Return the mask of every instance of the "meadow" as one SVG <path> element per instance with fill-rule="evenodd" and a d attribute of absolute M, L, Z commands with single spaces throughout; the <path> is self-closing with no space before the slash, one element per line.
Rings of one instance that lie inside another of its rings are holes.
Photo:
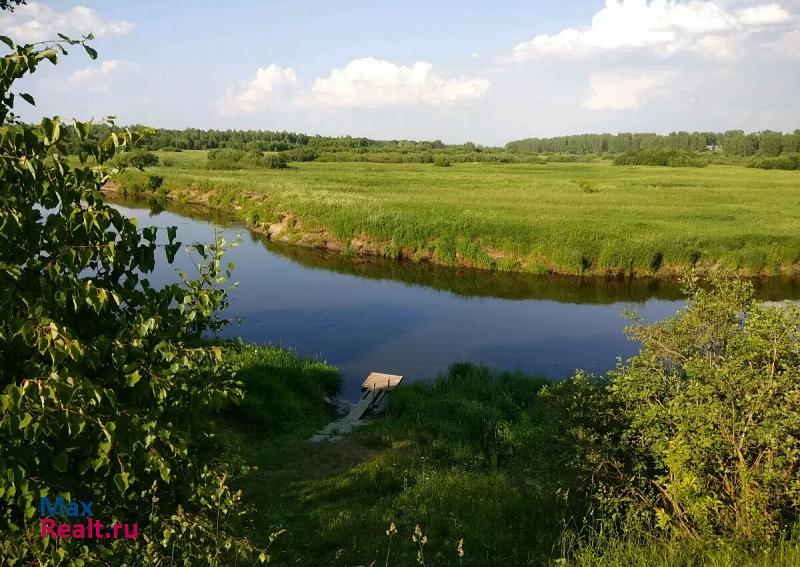
<path fill-rule="evenodd" d="M 800 267 L 800 178 L 795 171 L 770 171 L 716 163 L 704 168 L 633 166 L 616 166 L 599 158 L 583 163 L 504 164 L 460 163 L 445 167 L 423 164 L 293 162 L 288 169 L 257 168 L 222 171 L 206 169 L 206 151 L 157 152 L 160 164 L 144 172 L 126 172 L 118 183 L 129 192 L 145 191 L 147 174 L 164 176 L 164 194 L 178 201 L 199 202 L 237 214 L 247 223 L 264 228 L 290 214 L 284 239 L 321 246 L 325 243 L 348 252 L 426 260 L 442 264 L 527 272 L 598 275 L 609 274 L 672 276 L 689 266 L 706 267 L 717 266 L 742 275 L 770 275 L 793 273 Z"/>

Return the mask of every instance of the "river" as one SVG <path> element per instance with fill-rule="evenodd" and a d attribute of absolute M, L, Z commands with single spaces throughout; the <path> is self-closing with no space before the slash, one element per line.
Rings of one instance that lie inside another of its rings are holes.
<path fill-rule="evenodd" d="M 433 377 L 456 361 L 470 361 L 498 369 L 538 374 L 557 379 L 568 377 L 577 369 L 603 373 L 636 352 L 638 346 L 627 339 L 623 329 L 630 323 L 622 314 L 627 311 L 639 313 L 645 322 L 672 316 L 683 304 L 679 286 L 675 282 L 547 276 L 488 272 L 378 259 L 367 259 L 274 243 L 221 216 L 193 210 L 155 212 L 140 203 L 117 202 L 114 206 L 128 216 L 137 218 L 140 226 L 178 226 L 178 239 L 184 242 L 212 242 L 216 225 L 230 242 L 240 233 L 242 241 L 225 256 L 236 264 L 233 280 L 239 284 L 230 294 L 230 304 L 225 314 L 235 321 L 220 333 L 223 338 L 241 337 L 244 341 L 288 347 L 303 355 L 319 357 L 340 367 L 344 380 L 343 397 L 356 398 L 360 384 L 370 371 L 403 374 L 409 381 Z M 769 279 L 758 283 L 760 297 L 772 300 L 800 298 L 800 280 Z M 154 285 L 176 280 L 178 268 L 186 270 L 193 267 L 186 253 L 180 252 L 173 267 L 162 263 L 149 278 Z"/>

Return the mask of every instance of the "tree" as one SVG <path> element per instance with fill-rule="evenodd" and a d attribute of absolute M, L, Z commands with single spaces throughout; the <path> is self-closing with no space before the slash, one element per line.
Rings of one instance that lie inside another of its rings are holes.
<path fill-rule="evenodd" d="M 37 45 L 18 45 L 2 37 L 11 52 L 0 59 L 0 557 L 10 564 L 159 564 L 171 557 L 185 564 L 234 563 L 234 556 L 259 554 L 226 525 L 239 514 L 239 495 L 228 487 L 230 473 L 198 457 L 201 450 L 208 450 L 214 410 L 241 397 L 242 391 L 220 349 L 201 341 L 201 333 L 221 327 L 218 311 L 225 303 L 224 282 L 229 273 L 221 264 L 224 241 L 192 247 L 199 259 L 198 276 L 157 290 L 146 279 L 158 260 L 172 262 L 181 245 L 172 226 L 161 244 L 155 228 L 141 228 L 103 201 L 100 189 L 114 171 L 108 165 L 117 153 L 130 148 L 148 132 L 114 131 L 103 142 L 91 143 L 92 123 L 74 121 L 74 134 L 88 150 L 75 162 L 63 158 L 65 125 L 59 118 L 44 118 L 37 126 L 20 123 L 13 110 L 17 102 L 35 103 L 31 96 L 10 91 L 17 80 L 33 73 L 44 60 L 55 64 L 68 47 L 82 46 L 93 59 L 97 55 L 85 40 L 62 39 Z M 113 520 L 138 523 L 138 539 L 53 540 L 40 538 L 39 500 L 58 497 L 94 503 L 95 520 L 108 524 Z"/>
<path fill-rule="evenodd" d="M 0 10 L 14 11 L 14 9 L 20 5 L 26 5 L 28 0 L 0 0 Z"/>
<path fill-rule="evenodd" d="M 760 136 L 759 145 L 759 154 L 770 157 L 778 156 L 782 150 L 783 135 L 778 132 L 765 132 Z"/>
<path fill-rule="evenodd" d="M 613 463 L 611 475 L 622 489 L 619 502 L 632 502 L 662 528 L 692 538 L 723 536 L 748 541 L 762 541 L 786 534 L 800 517 L 800 352 L 800 307 L 794 305 L 764 306 L 755 301 L 751 283 L 716 277 L 706 284 L 693 278 L 686 282 L 691 304 L 672 319 L 651 325 L 637 325 L 632 330 L 632 337 L 643 344 L 640 352 L 614 373 L 607 388 L 612 403 L 598 427 L 607 429 L 609 420 L 622 422 L 616 433 L 606 436 L 605 463 Z"/>

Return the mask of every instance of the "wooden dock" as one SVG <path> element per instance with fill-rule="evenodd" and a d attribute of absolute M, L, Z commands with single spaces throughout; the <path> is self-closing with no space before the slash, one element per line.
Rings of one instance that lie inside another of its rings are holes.
<path fill-rule="evenodd" d="M 350 432 L 355 428 L 365 423 L 362 418 L 367 414 L 378 412 L 385 408 L 388 401 L 388 394 L 390 390 L 398 386 L 402 382 L 403 376 L 372 372 L 362 384 L 362 396 L 346 416 L 329 424 L 310 439 L 316 442 L 328 440 L 337 440 Z"/>

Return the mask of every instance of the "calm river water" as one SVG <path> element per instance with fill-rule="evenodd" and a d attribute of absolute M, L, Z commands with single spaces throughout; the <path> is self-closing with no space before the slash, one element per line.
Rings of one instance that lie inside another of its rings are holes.
<path fill-rule="evenodd" d="M 599 373 L 614 367 L 617 358 L 633 356 L 638 346 L 627 339 L 622 329 L 628 324 L 623 311 L 638 311 L 647 322 L 671 316 L 682 304 L 679 288 L 673 283 L 510 274 L 448 268 L 386 260 L 351 258 L 326 252 L 276 244 L 248 231 L 245 227 L 208 215 L 165 211 L 157 213 L 139 205 L 116 204 L 125 215 L 138 218 L 140 226 L 178 226 L 178 238 L 184 242 L 212 242 L 215 227 L 221 227 L 229 241 L 241 233 L 243 242 L 227 254 L 226 260 L 235 262 L 234 280 L 240 283 L 232 292 L 227 316 L 238 319 L 220 334 L 225 337 L 241 337 L 244 341 L 289 347 L 304 355 L 318 356 L 340 367 L 345 381 L 344 397 L 356 398 L 359 385 L 370 371 L 400 374 L 411 380 L 433 377 L 456 361 L 468 361 L 506 370 L 517 370 L 559 378 L 568 377 L 577 368 Z M 774 300 L 800 297 L 800 281 L 771 279 L 759 284 L 759 295 Z M 177 267 L 161 265 L 150 281 L 160 283 L 177 279 Z M 183 251 L 175 265 L 185 270 L 191 265 Z"/>

